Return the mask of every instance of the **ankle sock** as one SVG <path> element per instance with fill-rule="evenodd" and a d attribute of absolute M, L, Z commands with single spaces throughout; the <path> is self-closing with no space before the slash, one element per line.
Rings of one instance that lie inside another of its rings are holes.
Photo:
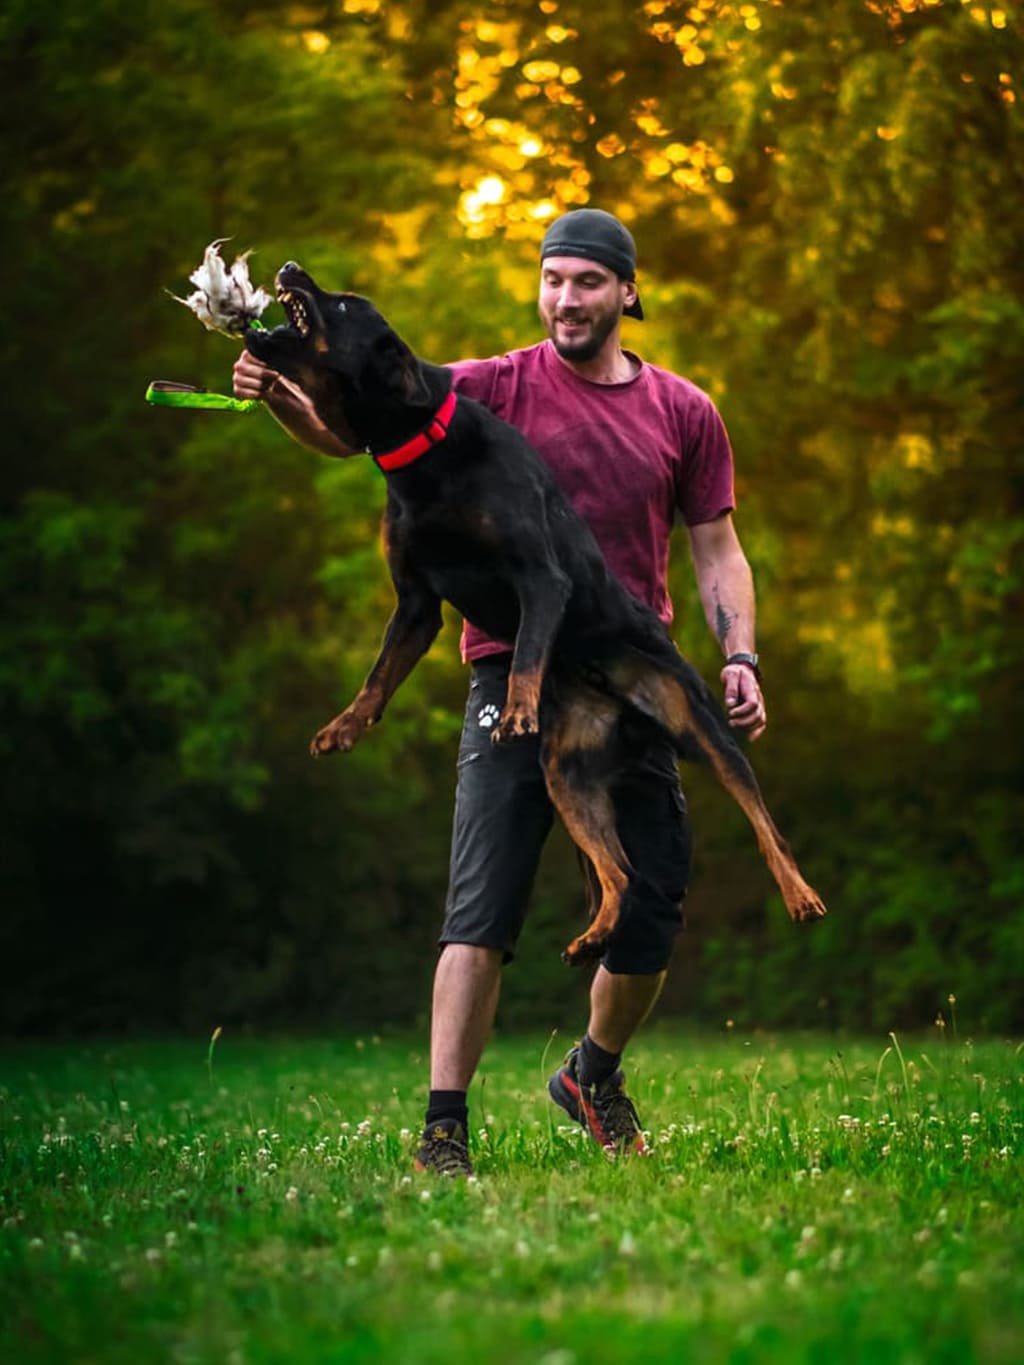
<path fill-rule="evenodd" d="M 580 1044 L 577 1065 L 577 1073 L 580 1081 L 589 1086 L 598 1085 L 609 1077 L 618 1069 L 622 1054 L 609 1052 L 603 1049 L 590 1038 L 589 1034 L 585 1034 Z"/>
<path fill-rule="evenodd" d="M 464 1130 L 468 1130 L 467 1092 L 458 1090 L 430 1090 L 425 1122 L 427 1126 L 444 1120 L 454 1120 L 461 1124 Z"/>

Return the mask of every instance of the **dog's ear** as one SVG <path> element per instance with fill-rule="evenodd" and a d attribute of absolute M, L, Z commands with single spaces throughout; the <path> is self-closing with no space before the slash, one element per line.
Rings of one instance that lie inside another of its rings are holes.
<path fill-rule="evenodd" d="M 430 400 L 430 393 L 423 376 L 420 363 L 409 347 L 389 328 L 378 340 L 374 347 L 374 360 L 377 376 L 387 389 L 404 402 L 414 405 Z"/>

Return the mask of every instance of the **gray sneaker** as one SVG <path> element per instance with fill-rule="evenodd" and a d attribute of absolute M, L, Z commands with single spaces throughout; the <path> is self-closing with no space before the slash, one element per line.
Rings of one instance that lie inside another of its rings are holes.
<path fill-rule="evenodd" d="M 581 1125 L 608 1152 L 632 1151 L 644 1154 L 647 1149 L 636 1108 L 625 1092 L 623 1075 L 620 1070 L 595 1086 L 585 1086 L 578 1077 L 579 1048 L 572 1048 L 560 1069 L 549 1079 L 548 1088 L 552 1100 Z"/>

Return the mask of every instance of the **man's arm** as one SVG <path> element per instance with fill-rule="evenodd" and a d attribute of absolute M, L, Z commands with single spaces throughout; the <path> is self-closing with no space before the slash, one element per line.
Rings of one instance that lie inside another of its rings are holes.
<path fill-rule="evenodd" d="M 692 554 L 699 591 L 707 621 L 725 656 L 740 652 L 755 653 L 755 596 L 751 571 L 737 536 L 731 515 L 727 513 L 713 521 L 689 527 Z M 721 673 L 730 725 L 745 731 L 752 740 L 757 739 L 767 726 L 766 712 L 758 679 L 753 669 L 745 663 L 725 666 Z"/>
<path fill-rule="evenodd" d="M 315 452 L 338 458 L 345 458 L 356 453 L 337 438 L 318 417 L 309 399 L 300 388 L 244 350 L 233 368 L 233 386 L 235 397 L 262 400 L 274 418 L 294 440 Z"/>

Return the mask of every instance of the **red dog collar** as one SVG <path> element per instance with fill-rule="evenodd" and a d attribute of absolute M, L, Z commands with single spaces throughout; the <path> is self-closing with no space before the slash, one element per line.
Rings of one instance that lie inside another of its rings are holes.
<path fill-rule="evenodd" d="M 453 388 L 448 395 L 426 429 L 406 443 L 389 452 L 374 455 L 375 462 L 382 470 L 389 472 L 403 467 L 413 462 L 428 450 L 445 438 L 456 406 L 456 395 Z"/>

